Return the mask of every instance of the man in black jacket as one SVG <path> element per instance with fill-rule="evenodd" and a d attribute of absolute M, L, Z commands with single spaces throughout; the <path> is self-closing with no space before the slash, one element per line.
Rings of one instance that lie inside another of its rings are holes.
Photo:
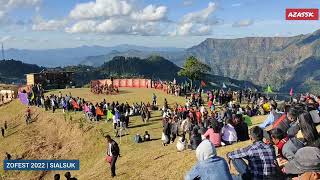
<path fill-rule="evenodd" d="M 107 155 L 111 156 L 112 157 L 111 164 L 111 173 L 112 177 L 116 176 L 115 170 L 116 170 L 115 164 L 116 164 L 117 159 L 120 155 L 120 150 L 118 144 L 109 136 L 111 135 L 107 135 L 106 138 L 108 145 L 107 151 Z"/>

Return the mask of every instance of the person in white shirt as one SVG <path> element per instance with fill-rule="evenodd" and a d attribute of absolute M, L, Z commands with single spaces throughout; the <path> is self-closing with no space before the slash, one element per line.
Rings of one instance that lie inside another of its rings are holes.
<path fill-rule="evenodd" d="M 118 129 L 117 128 L 118 124 L 118 120 L 114 114 L 113 116 L 113 122 L 115 134 L 116 138 L 118 135 Z"/>
<path fill-rule="evenodd" d="M 179 139 L 176 145 L 177 150 L 180 152 L 185 150 L 187 146 L 187 142 L 184 133 Z"/>
<path fill-rule="evenodd" d="M 232 120 L 228 118 L 227 123 L 222 129 L 221 131 L 222 137 L 222 142 L 223 140 L 224 144 L 229 145 L 234 144 L 232 143 L 237 142 L 237 135 L 235 129 L 232 124 Z"/>

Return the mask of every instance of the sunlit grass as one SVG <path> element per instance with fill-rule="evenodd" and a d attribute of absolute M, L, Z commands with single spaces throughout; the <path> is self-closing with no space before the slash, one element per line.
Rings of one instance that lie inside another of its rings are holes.
<path fill-rule="evenodd" d="M 61 110 L 57 110 L 54 114 L 50 111 L 46 112 L 42 109 L 37 108 L 33 108 L 34 116 L 38 115 L 37 121 L 28 126 L 25 125 L 23 115 L 26 108 L 16 100 L 10 104 L 0 108 L 0 127 L 7 119 L 10 128 L 7 132 L 9 136 L 4 139 L 0 137 L 0 156 L 3 157 L 4 153 L 8 152 L 17 157 L 23 156 L 28 159 L 80 159 L 81 165 L 81 170 L 71 173 L 82 180 L 93 179 L 106 179 L 110 178 L 110 172 L 109 165 L 104 161 L 106 145 L 103 134 L 114 134 L 111 122 L 99 122 L 99 123 L 84 121 L 83 116 L 81 112 L 74 113 L 74 112 L 63 114 Z M 196 160 L 194 151 L 188 150 L 181 152 L 177 152 L 174 144 L 164 147 L 161 142 L 162 123 L 161 122 L 160 111 L 153 111 L 151 121 L 145 125 L 139 116 L 130 118 L 130 126 L 129 131 L 130 135 L 122 137 L 121 142 L 119 138 L 114 139 L 120 144 L 121 152 L 121 156 L 117 164 L 117 179 L 182 179 L 187 171 L 195 164 Z M 177 103 L 184 104 L 186 100 L 182 97 L 177 97 L 165 94 L 161 91 L 152 89 L 131 89 L 125 88 L 117 95 L 97 95 L 93 94 L 87 89 L 69 89 L 61 90 L 63 95 L 71 93 L 74 97 L 81 97 L 87 100 L 95 103 L 100 102 L 105 99 L 109 102 L 115 101 L 132 103 L 135 102 L 152 102 L 152 93 L 156 93 L 158 97 L 158 103 L 161 107 L 166 97 L 170 105 Z M 7 176 L 14 179 L 38 179 L 42 173 L 46 179 L 52 179 L 55 173 L 65 174 L 62 172 L 50 172 L 46 173 L 34 172 L 10 172 L 5 174 Z M 136 133 L 143 134 L 146 130 L 150 133 L 152 138 L 156 140 L 150 142 L 138 144 L 134 144 L 133 137 Z M 247 141 L 224 147 L 218 148 L 218 155 L 225 156 L 226 153 L 249 144 L 251 142 Z M 264 120 L 264 116 L 252 118 L 254 124 L 258 124 Z M 2 164 L 0 166 L 0 174 L 4 174 Z M 56 90 L 48 93 L 58 94 L 60 90 Z"/>

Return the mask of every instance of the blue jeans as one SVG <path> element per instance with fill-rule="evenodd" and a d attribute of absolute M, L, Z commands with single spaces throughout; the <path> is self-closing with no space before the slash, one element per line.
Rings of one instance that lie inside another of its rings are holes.
<path fill-rule="evenodd" d="M 250 172 L 248 166 L 244 160 L 240 158 L 236 159 L 232 159 L 231 161 L 233 165 L 239 174 L 240 177 L 241 175 L 241 179 L 246 180 L 250 180 L 251 178 Z"/>

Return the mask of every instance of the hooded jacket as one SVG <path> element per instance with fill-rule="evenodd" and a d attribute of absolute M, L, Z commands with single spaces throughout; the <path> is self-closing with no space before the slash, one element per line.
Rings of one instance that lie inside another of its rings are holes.
<path fill-rule="evenodd" d="M 205 139 L 200 144 L 196 150 L 196 156 L 198 160 L 198 163 L 186 174 L 185 179 L 186 180 L 192 180 L 196 178 L 196 179 L 207 180 L 217 179 L 222 180 L 232 180 L 232 178 L 226 161 L 222 158 L 216 155 L 216 150 L 214 146 L 209 140 Z"/>

